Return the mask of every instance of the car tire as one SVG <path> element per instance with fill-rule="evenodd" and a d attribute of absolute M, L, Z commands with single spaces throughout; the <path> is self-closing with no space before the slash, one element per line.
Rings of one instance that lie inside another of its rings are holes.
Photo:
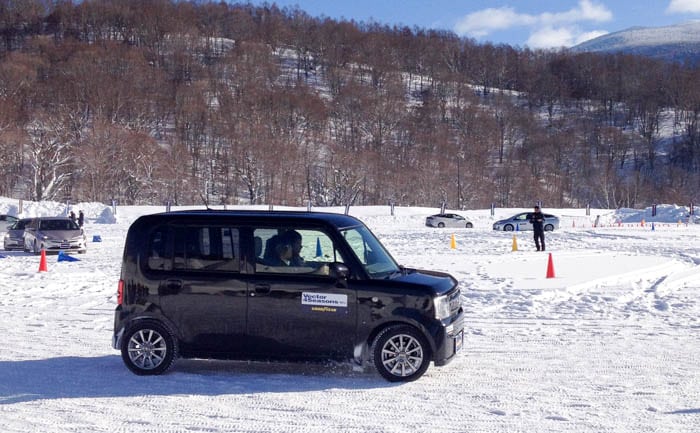
<path fill-rule="evenodd" d="M 151 320 L 140 320 L 131 325 L 122 338 L 121 347 L 121 355 L 124 363 L 132 372 L 138 375 L 160 375 L 170 368 L 175 358 L 176 348 L 173 335 L 167 328 L 158 322 Z"/>
<path fill-rule="evenodd" d="M 510 232 L 514 230 L 514 229 L 513 225 L 509 224 L 506 224 L 504 227 L 504 231 Z"/>
<path fill-rule="evenodd" d="M 548 224 L 544 226 L 544 231 L 552 231 L 554 230 L 554 226 L 552 224 Z"/>
<path fill-rule="evenodd" d="M 470 222 L 468 223 L 466 223 L 466 228 L 473 228 L 473 224 Z"/>
<path fill-rule="evenodd" d="M 438 222 L 438 227 L 440 228 L 444 228 L 445 226 L 445 224 L 441 222 L 439 224 Z"/>
<path fill-rule="evenodd" d="M 429 366 L 431 357 L 431 351 L 426 339 L 416 328 L 408 325 L 400 325 L 386 328 L 378 334 L 373 343 L 371 351 L 373 364 L 378 373 L 389 382 L 404 382 L 415 381 L 423 375 Z"/>

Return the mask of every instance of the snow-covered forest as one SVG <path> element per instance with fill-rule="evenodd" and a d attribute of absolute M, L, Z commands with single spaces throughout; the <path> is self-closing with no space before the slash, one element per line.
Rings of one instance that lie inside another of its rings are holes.
<path fill-rule="evenodd" d="M 538 199 L 550 206 L 642 207 L 656 202 L 697 203 L 700 180 L 700 71 L 696 68 L 634 56 L 541 51 L 477 43 L 448 32 L 312 17 L 297 8 L 257 7 L 244 3 L 117 0 L 61 1 L 0 2 L 0 195 L 35 200 L 118 202 L 122 204 L 209 204 L 354 205 L 387 204 L 436 206 L 444 202 L 457 209 L 529 205 Z"/>

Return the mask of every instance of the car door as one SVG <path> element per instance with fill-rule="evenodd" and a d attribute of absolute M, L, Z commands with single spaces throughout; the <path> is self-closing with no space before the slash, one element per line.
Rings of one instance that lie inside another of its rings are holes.
<path fill-rule="evenodd" d="M 23 236 L 24 240 L 24 250 L 27 251 L 33 250 L 32 249 L 36 240 L 35 234 L 40 222 L 40 218 L 37 218 L 33 220 L 32 219 L 31 223 L 26 226 Z"/>
<path fill-rule="evenodd" d="M 174 225 L 163 226 L 152 232 L 150 237 L 146 262 L 149 278 L 156 279 L 162 313 L 177 326 L 182 342 L 182 352 L 206 354 L 215 357 L 223 357 L 241 352 L 246 326 L 247 283 L 240 278 L 241 257 L 238 227 L 219 224 Z"/>
<path fill-rule="evenodd" d="M 303 266 L 269 266 L 263 263 L 256 264 L 254 272 L 248 276 L 248 332 L 250 353 L 264 357 L 309 358 L 327 357 L 332 358 L 351 357 L 353 352 L 357 315 L 357 301 L 355 291 L 348 288 L 346 283 L 330 275 L 329 268 L 331 263 L 343 261 L 329 235 L 319 228 L 281 227 L 257 227 L 251 235 L 263 240 L 267 247 L 273 247 L 267 240 L 293 229 L 301 234 L 305 262 Z"/>
<path fill-rule="evenodd" d="M 530 213 L 523 213 L 516 216 L 515 219 L 517 225 L 517 229 L 521 231 L 533 230 L 530 220 L 532 214 Z"/>

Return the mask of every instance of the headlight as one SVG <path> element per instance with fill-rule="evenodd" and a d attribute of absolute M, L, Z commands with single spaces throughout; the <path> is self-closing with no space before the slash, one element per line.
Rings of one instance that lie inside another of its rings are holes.
<path fill-rule="evenodd" d="M 449 300 L 447 296 L 439 296 L 434 299 L 435 315 L 436 319 L 441 320 L 445 320 L 451 316 L 450 305 Z"/>

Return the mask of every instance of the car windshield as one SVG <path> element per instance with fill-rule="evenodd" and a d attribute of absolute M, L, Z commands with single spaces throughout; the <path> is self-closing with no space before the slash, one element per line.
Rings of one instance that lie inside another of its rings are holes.
<path fill-rule="evenodd" d="M 366 227 L 356 227 L 340 231 L 371 279 L 381 279 L 386 278 L 400 271 L 400 267 L 376 238 Z"/>
<path fill-rule="evenodd" d="M 15 230 L 24 230 L 27 225 L 32 221 L 30 220 L 19 220 L 13 224 L 10 228 L 10 229 Z"/>
<path fill-rule="evenodd" d="M 45 231 L 52 231 L 75 230 L 80 230 L 76 223 L 68 219 L 64 220 L 42 220 L 40 224 L 40 230 Z"/>

